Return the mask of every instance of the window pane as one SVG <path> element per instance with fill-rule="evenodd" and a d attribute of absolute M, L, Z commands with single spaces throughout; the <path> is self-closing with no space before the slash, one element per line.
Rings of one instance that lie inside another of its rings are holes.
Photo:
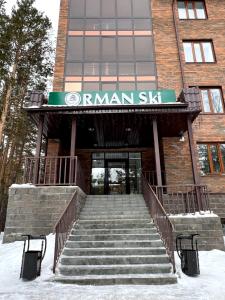
<path fill-rule="evenodd" d="M 102 66 L 102 71 L 101 71 L 103 76 L 113 76 L 117 75 L 117 64 L 115 63 L 103 63 Z"/>
<path fill-rule="evenodd" d="M 222 100 L 221 93 L 219 89 L 210 89 L 212 99 L 212 103 L 213 107 L 215 113 L 223 113 L 223 105 Z"/>
<path fill-rule="evenodd" d="M 67 63 L 66 66 L 66 76 L 82 76 L 82 64 L 80 63 Z"/>
<path fill-rule="evenodd" d="M 225 169 L 225 144 L 221 144 L 220 147 L 221 154 L 223 163 L 224 171 Z"/>
<path fill-rule="evenodd" d="M 132 16 L 131 11 L 131 0 L 117 0 L 117 16 L 120 17 L 130 17 Z"/>
<path fill-rule="evenodd" d="M 187 19 L 186 9 L 185 6 L 185 2 L 183 1 L 178 1 L 178 10 L 179 18 L 182 19 Z"/>
<path fill-rule="evenodd" d="M 221 171 L 219 159 L 217 148 L 217 145 L 210 145 L 210 149 L 211 155 L 213 166 L 213 171 L 217 173 L 219 173 Z"/>
<path fill-rule="evenodd" d="M 153 60 L 153 54 L 152 39 L 148 37 L 136 37 L 135 40 L 135 48 L 136 60 Z"/>
<path fill-rule="evenodd" d="M 210 173 L 210 167 L 208 155 L 208 149 L 207 145 L 205 145 L 201 144 L 203 145 L 198 145 L 198 149 L 199 159 L 201 171 L 201 175 L 205 175 Z"/>
<path fill-rule="evenodd" d="M 154 82 L 137 82 L 137 90 L 156 90 L 156 83 Z"/>
<path fill-rule="evenodd" d="M 132 63 L 119 63 L 119 75 L 134 75 L 135 73 L 134 68 L 134 64 Z"/>
<path fill-rule="evenodd" d="M 99 70 L 99 64 L 97 63 L 85 63 L 84 66 L 84 75 L 87 76 L 95 76 L 99 75 L 100 71 Z"/>
<path fill-rule="evenodd" d="M 136 74 L 139 75 L 147 75 L 151 76 L 153 75 L 154 77 L 155 73 L 155 63 L 151 62 L 137 62 L 136 65 Z"/>
<path fill-rule="evenodd" d="M 130 37 L 119 37 L 118 40 L 118 59 L 121 61 L 127 61 L 131 60 L 131 62 L 134 58 L 133 41 L 134 40 Z"/>
<path fill-rule="evenodd" d="M 202 62 L 203 61 L 201 51 L 200 44 L 198 43 L 194 43 L 194 48 L 195 54 L 196 62 Z"/>
<path fill-rule="evenodd" d="M 205 62 L 214 62 L 214 58 L 212 48 L 212 46 L 210 42 L 203 42 L 202 44 L 205 58 Z"/>
<path fill-rule="evenodd" d="M 189 19 L 195 19 L 195 16 L 192 2 L 189 2 L 188 5 L 188 11 Z"/>
<path fill-rule="evenodd" d="M 105 91 L 113 91 L 117 90 L 117 84 L 115 83 L 102 83 L 102 90 Z"/>
<path fill-rule="evenodd" d="M 86 0 L 86 17 L 100 17 L 100 0 Z"/>
<path fill-rule="evenodd" d="M 84 30 L 84 19 L 70 19 L 69 22 L 69 30 Z"/>
<path fill-rule="evenodd" d="M 98 19 L 86 19 L 86 27 L 85 25 L 86 30 L 101 30 L 101 21 Z"/>
<path fill-rule="evenodd" d="M 116 30 L 116 21 L 113 19 L 102 19 L 102 30 Z"/>
<path fill-rule="evenodd" d="M 132 20 L 130 19 L 118 19 L 118 30 L 132 30 L 133 28 L 132 24 Z"/>
<path fill-rule="evenodd" d="M 88 82 L 83 82 L 83 89 L 81 90 L 86 91 L 99 91 L 99 82 L 90 82 L 92 83 Z"/>
<path fill-rule="evenodd" d="M 103 38 L 102 39 L 102 60 L 105 61 L 115 61 L 116 59 L 116 40 L 113 36 L 113 38 L 105 37 Z"/>
<path fill-rule="evenodd" d="M 151 20 L 149 19 L 134 19 L 134 30 L 150 30 L 151 28 Z"/>
<path fill-rule="evenodd" d="M 95 61 L 99 61 L 100 59 L 100 39 L 97 37 L 86 37 L 85 40 L 85 60 Z"/>
<path fill-rule="evenodd" d="M 187 42 L 183 43 L 184 48 L 185 60 L 187 62 L 194 62 L 194 59 L 192 51 L 192 47 L 191 43 L 185 43 Z"/>
<path fill-rule="evenodd" d="M 196 12 L 198 20 L 199 19 L 206 19 L 206 16 L 204 4 L 202 1 L 196 1 L 195 4 Z"/>
<path fill-rule="evenodd" d="M 83 38 L 81 37 L 69 37 L 68 40 L 67 58 L 69 60 L 83 60 Z"/>
<path fill-rule="evenodd" d="M 133 16 L 136 17 L 149 17 L 150 15 L 150 1 L 148 0 L 133 0 Z"/>
<path fill-rule="evenodd" d="M 85 1 L 83 0 L 71 0 L 70 11 L 70 17 L 84 17 L 84 11 L 85 11 L 84 7 Z"/>
<path fill-rule="evenodd" d="M 102 17 L 115 17 L 116 13 L 115 15 L 115 0 L 103 0 L 102 3 Z"/>
<path fill-rule="evenodd" d="M 201 91 L 202 97 L 203 109 L 205 113 L 211 112 L 211 110 L 209 100 L 208 90 L 203 90 Z"/>
<path fill-rule="evenodd" d="M 121 83 L 120 81 L 119 86 L 119 90 L 123 91 L 134 90 L 135 90 L 135 83 L 129 82 L 131 83 L 126 82 L 128 83 Z"/>

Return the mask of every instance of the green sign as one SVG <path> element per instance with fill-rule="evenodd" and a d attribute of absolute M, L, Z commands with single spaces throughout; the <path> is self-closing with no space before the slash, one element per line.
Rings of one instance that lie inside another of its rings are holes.
<path fill-rule="evenodd" d="M 147 90 L 145 91 L 109 91 L 87 92 L 51 92 L 49 98 L 48 105 L 62 106 L 81 107 L 90 107 L 115 106 L 129 106 L 133 105 L 138 106 L 163 104 L 176 102 L 176 96 L 174 90 Z"/>

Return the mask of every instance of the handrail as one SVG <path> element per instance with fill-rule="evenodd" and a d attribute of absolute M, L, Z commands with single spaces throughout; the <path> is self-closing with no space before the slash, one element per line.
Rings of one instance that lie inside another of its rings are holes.
<path fill-rule="evenodd" d="M 85 201 L 79 201 L 78 197 L 78 193 L 76 189 L 70 201 L 54 227 L 55 239 L 55 248 L 54 257 L 53 272 L 55 273 L 56 266 L 58 262 L 58 260 L 62 252 L 64 247 L 72 228 L 74 223 L 79 219 L 80 213 L 84 205 Z"/>
<path fill-rule="evenodd" d="M 157 196 L 153 190 L 151 186 L 146 179 L 142 173 L 142 179 L 143 193 L 146 204 L 149 210 L 149 212 L 155 224 L 163 242 L 166 248 L 167 253 L 169 257 L 173 267 L 173 271 L 175 272 L 174 246 L 173 236 L 174 228 L 174 227 L 167 215 L 167 214 L 164 208 L 160 202 Z"/>

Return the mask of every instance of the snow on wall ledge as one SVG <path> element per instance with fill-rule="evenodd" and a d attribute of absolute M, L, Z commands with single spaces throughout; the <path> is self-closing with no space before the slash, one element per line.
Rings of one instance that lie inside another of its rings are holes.
<path fill-rule="evenodd" d="M 47 187 L 36 187 L 29 184 L 24 185 L 12 185 L 9 190 L 9 195 L 5 231 L 3 241 L 4 243 L 11 242 L 22 239 L 21 234 L 28 234 L 36 235 L 52 233 L 54 226 L 67 205 L 71 199 L 73 194 L 77 189 L 79 197 L 79 202 L 83 200 L 86 196 L 79 187 L 67 187 L 59 186 L 55 187 L 51 186 Z"/>
<path fill-rule="evenodd" d="M 174 226 L 175 230 L 174 235 L 174 242 L 178 234 L 192 234 L 197 233 L 199 234 L 198 241 L 199 250 L 209 250 L 216 249 L 224 251 L 225 250 L 222 227 L 220 219 L 216 214 L 207 212 L 208 213 L 200 214 L 198 213 L 194 215 L 193 214 L 181 215 L 170 215 L 169 217 Z"/>

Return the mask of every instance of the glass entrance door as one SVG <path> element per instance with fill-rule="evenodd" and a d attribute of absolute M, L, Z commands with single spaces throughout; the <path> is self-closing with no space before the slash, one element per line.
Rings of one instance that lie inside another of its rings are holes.
<path fill-rule="evenodd" d="M 129 164 L 128 160 L 107 160 L 105 161 L 106 165 L 105 188 L 105 193 L 110 195 L 115 194 L 128 194 L 130 193 L 129 182 Z"/>

